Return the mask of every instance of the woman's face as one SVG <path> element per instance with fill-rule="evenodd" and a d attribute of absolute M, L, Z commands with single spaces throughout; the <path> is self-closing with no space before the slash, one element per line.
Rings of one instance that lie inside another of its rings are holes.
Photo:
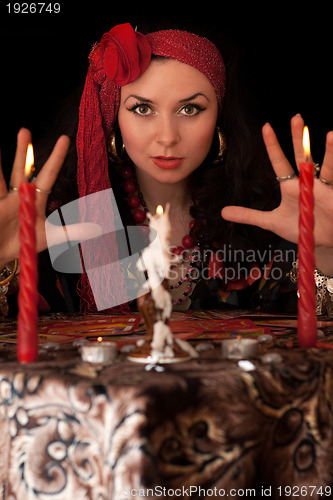
<path fill-rule="evenodd" d="M 167 59 L 163 60 L 152 60 L 147 70 L 135 81 L 121 88 L 121 101 L 118 116 L 118 121 L 126 151 L 136 167 L 160 182 L 165 183 L 175 183 L 185 180 L 205 159 L 210 149 L 216 125 L 218 110 L 217 100 L 214 88 L 206 76 L 196 69 L 188 65 L 175 60 Z"/>

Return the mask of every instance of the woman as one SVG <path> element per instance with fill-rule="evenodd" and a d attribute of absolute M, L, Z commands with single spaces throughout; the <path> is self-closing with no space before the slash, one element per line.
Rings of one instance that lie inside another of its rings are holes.
<path fill-rule="evenodd" d="M 296 243 L 298 238 L 298 181 L 290 175 L 293 171 L 280 148 L 272 128 L 267 123 L 263 129 L 263 137 L 275 174 L 281 181 L 281 203 L 277 207 L 276 188 L 277 184 L 263 160 L 259 163 L 245 125 L 236 113 L 223 59 L 216 46 L 207 40 L 187 32 L 169 30 L 142 35 L 126 24 L 117 26 L 104 35 L 90 55 L 90 65 L 80 107 L 80 117 L 77 138 L 78 170 L 78 189 L 81 197 L 113 187 L 125 226 L 129 222 L 128 215 L 132 210 L 136 224 L 145 224 L 145 210 L 154 211 L 156 205 L 170 202 L 170 216 L 172 224 L 171 244 L 176 253 L 181 253 L 184 261 L 174 269 L 174 279 L 169 283 L 176 308 L 201 307 L 215 307 L 225 302 L 229 305 L 268 307 L 281 298 L 281 283 L 290 289 L 290 282 L 286 280 L 293 258 L 279 238 Z M 315 180 L 316 210 L 316 263 L 323 273 L 333 275 L 332 199 L 330 185 L 333 175 L 333 133 L 329 133 L 320 178 Z M 92 282 L 106 284 L 98 293 L 112 296 L 119 305 L 125 302 L 122 283 L 124 268 L 114 280 L 107 279 L 106 266 L 97 266 L 95 250 L 88 245 L 87 254 L 93 254 L 89 267 L 95 270 L 82 276 L 80 293 L 87 310 L 96 308 Z M 291 124 L 296 163 L 304 160 L 301 142 L 303 119 L 296 115 Z M 94 221 L 103 226 L 103 207 L 93 206 L 90 211 Z M 39 185 L 45 192 L 51 186 L 42 178 L 51 166 L 45 165 L 38 178 Z M 275 265 L 273 257 L 279 251 L 279 276 L 270 277 Z M 109 241 L 98 243 L 101 254 L 110 250 Z M 17 162 L 13 171 L 12 185 L 20 181 Z M 265 231 L 251 230 L 243 224 L 257 226 Z M 62 153 L 65 149 L 63 137 L 61 143 Z M 108 151 L 112 161 L 109 170 Z M 243 223 L 241 228 L 231 222 Z M 240 204 L 249 208 L 231 206 Z M 16 256 L 13 248 L 10 256 Z M 123 150 L 122 159 L 118 150 Z"/>

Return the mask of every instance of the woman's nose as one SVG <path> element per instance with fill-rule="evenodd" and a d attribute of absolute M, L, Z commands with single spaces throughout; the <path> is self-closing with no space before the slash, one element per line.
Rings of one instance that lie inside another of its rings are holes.
<path fill-rule="evenodd" d="M 179 142 L 180 138 L 178 127 L 174 120 L 171 118 L 161 118 L 156 126 L 155 133 L 155 138 L 158 143 L 166 147 L 170 147 L 173 146 Z"/>

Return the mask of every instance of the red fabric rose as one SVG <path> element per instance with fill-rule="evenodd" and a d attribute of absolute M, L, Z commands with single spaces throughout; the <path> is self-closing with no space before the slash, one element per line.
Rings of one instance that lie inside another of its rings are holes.
<path fill-rule="evenodd" d="M 116 85 L 121 86 L 128 84 L 136 79 L 145 71 L 149 64 L 151 57 L 151 48 L 149 43 L 145 36 L 138 32 L 135 32 L 129 23 L 114 26 L 109 32 L 104 34 L 101 40 L 100 46 L 103 54 L 103 63 L 105 72 L 108 78 L 113 81 Z"/>

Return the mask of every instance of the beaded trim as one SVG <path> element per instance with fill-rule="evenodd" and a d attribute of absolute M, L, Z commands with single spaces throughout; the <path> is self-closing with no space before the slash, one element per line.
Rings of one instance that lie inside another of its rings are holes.
<path fill-rule="evenodd" d="M 170 285 L 169 288 L 171 290 L 178 289 L 182 284 L 187 282 L 188 284 L 186 288 L 181 297 L 173 301 L 173 305 L 178 305 L 183 302 L 187 300 L 192 289 L 193 284 L 194 280 L 192 276 L 191 272 L 194 266 L 194 264 L 197 260 L 196 258 L 196 254 L 200 247 L 195 246 L 192 251 L 188 259 L 190 263 L 187 269 L 185 276 L 180 279 L 175 285 Z M 183 264 L 187 260 L 182 259 Z"/>
<path fill-rule="evenodd" d="M 316 285 L 316 295 L 317 303 L 316 314 L 319 315 L 323 313 L 323 306 L 326 301 L 326 312 L 329 316 L 333 316 L 333 278 L 326 276 L 320 271 L 316 268 L 314 272 L 314 276 Z"/>
<path fill-rule="evenodd" d="M 333 277 L 327 276 L 322 273 L 319 269 L 315 268 L 314 273 L 314 277 L 316 288 L 316 315 L 321 315 L 325 313 L 331 317 L 333 317 Z M 289 274 L 290 279 L 293 283 L 297 283 L 299 274 L 298 265 L 298 260 L 292 263 L 292 268 Z"/>

